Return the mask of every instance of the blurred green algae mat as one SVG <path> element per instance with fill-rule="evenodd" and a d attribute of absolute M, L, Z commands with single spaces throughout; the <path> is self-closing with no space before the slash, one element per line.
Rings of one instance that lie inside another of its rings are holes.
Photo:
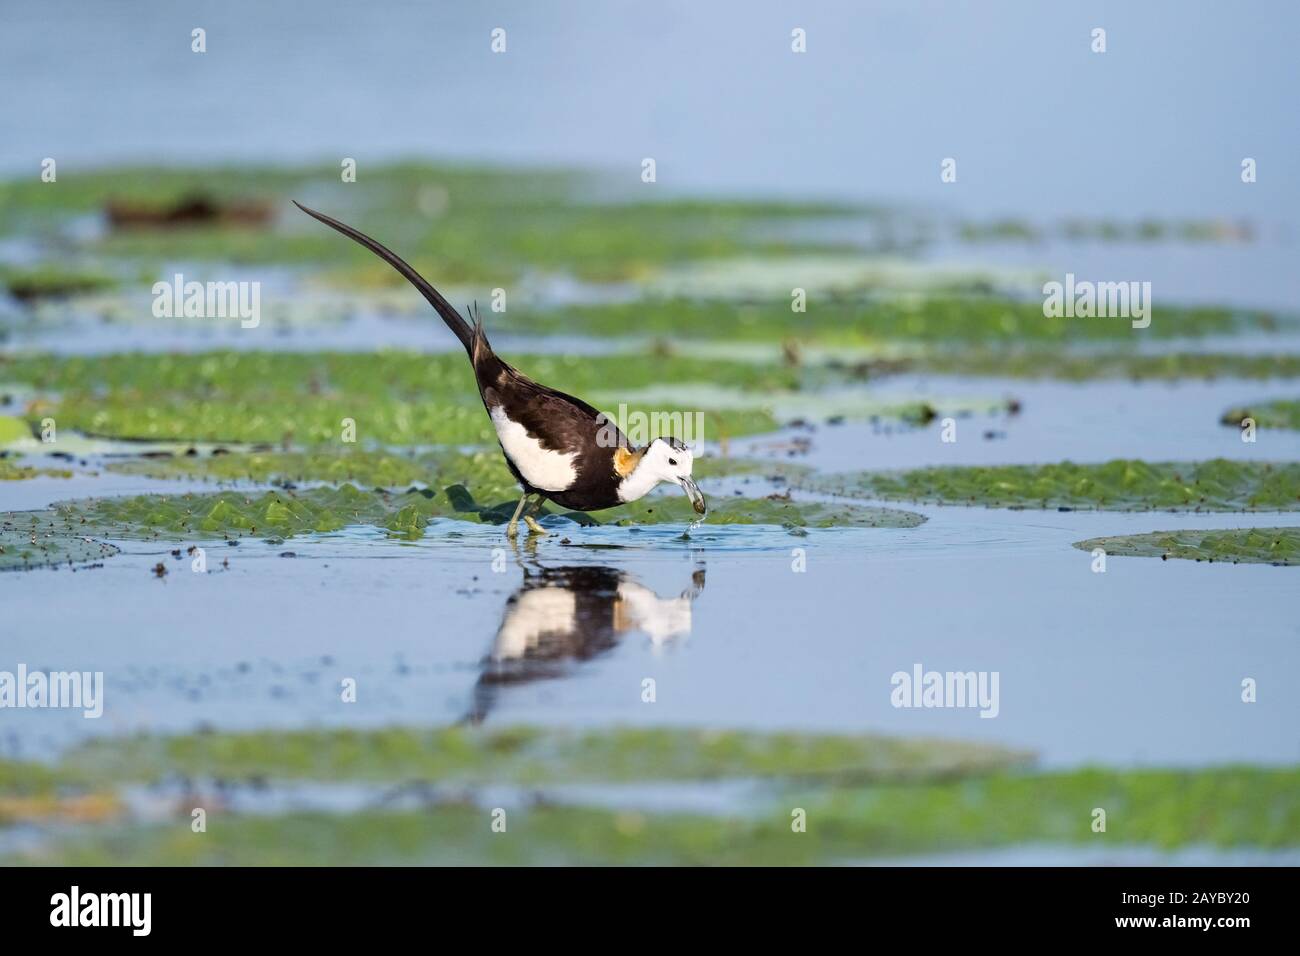
<path fill-rule="evenodd" d="M 1198 770 L 1082 770 L 1036 772 L 1028 755 L 992 746 L 878 737 L 629 728 L 584 732 L 531 728 L 421 730 L 395 727 L 373 731 L 314 731 L 112 739 L 83 744 L 52 765 L 0 762 L 0 844 L 19 827 L 26 834 L 20 846 L 0 856 L 8 863 L 316 864 L 383 863 L 805 864 L 868 861 L 874 857 L 1033 843 L 1154 847 L 1245 846 L 1280 851 L 1300 845 L 1300 781 L 1294 768 L 1221 767 Z M 673 807 L 674 786 L 679 793 L 724 787 L 707 809 Z M 1092 824 L 1095 806 L 1107 807 L 1107 830 L 1096 833 Z M 205 831 L 192 829 L 193 806 L 205 807 Z"/>

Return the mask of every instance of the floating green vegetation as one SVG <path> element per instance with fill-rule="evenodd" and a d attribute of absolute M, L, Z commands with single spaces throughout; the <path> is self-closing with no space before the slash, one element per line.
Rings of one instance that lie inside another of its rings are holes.
<path fill-rule="evenodd" d="M 498 451 L 459 452 L 445 451 L 398 454 L 381 451 L 352 450 L 339 452 L 321 450 L 310 452 L 238 452 L 161 455 L 111 462 L 108 471 L 165 479 L 185 479 L 224 482 L 274 483 L 294 490 L 297 483 L 352 483 L 364 487 L 406 490 L 416 485 L 446 490 L 445 500 L 417 502 L 425 518 L 436 514 L 499 522 L 507 519 L 519 492 Z M 809 527 L 913 527 L 925 521 L 922 516 L 900 510 L 808 502 L 790 502 L 779 496 L 772 498 L 715 498 L 708 524 L 772 524 L 794 529 Z M 668 489 L 666 494 L 592 515 L 568 514 L 579 523 L 617 523 L 627 525 L 658 522 L 689 523 L 695 519 L 686 500 Z M 739 477 L 785 482 L 811 472 L 809 467 L 778 460 L 703 457 L 695 460 L 696 478 Z M 5 478 L 4 460 L 0 459 L 0 478 Z M 558 513 L 552 504 L 544 513 Z"/>
<path fill-rule="evenodd" d="M 1023 347 L 971 344 L 955 350 L 938 344 L 889 340 L 844 341 L 836 345 L 803 336 L 799 339 L 755 341 L 699 340 L 686 345 L 661 341 L 655 347 L 670 354 L 688 349 L 691 356 L 799 366 L 809 401 L 818 398 L 813 389 L 835 387 L 907 373 L 1077 381 L 1114 379 L 1168 381 L 1184 379 L 1251 378 L 1300 378 L 1300 356 L 1279 351 L 1253 354 L 1202 352 L 1137 353 L 1074 343 L 1049 348 L 1040 346 Z"/>
<path fill-rule="evenodd" d="M 698 479 L 733 477 L 748 478 L 757 477 L 783 483 L 811 474 L 814 470 L 811 466 L 780 459 L 721 456 L 695 457 L 693 465 L 693 475 Z"/>
<path fill-rule="evenodd" d="M 59 398 L 33 402 L 28 413 L 33 419 L 53 415 L 61 427 L 99 436 L 147 440 L 319 444 L 339 444 L 346 418 L 355 423 L 357 440 L 395 445 L 438 444 L 459 445 L 495 443 L 495 435 L 480 402 L 469 365 L 461 353 L 430 355 L 404 352 L 356 353 L 219 352 L 192 354 L 122 354 L 88 357 L 0 357 L 0 380 L 24 383 Z M 616 381 L 631 391 L 654 384 L 707 382 L 761 393 L 793 389 L 800 383 L 797 369 L 662 355 L 572 357 L 546 355 L 511 357 L 529 376 L 576 395 L 590 395 Z M 712 439 L 772 430 L 777 424 L 763 409 L 704 409 L 705 436 Z M 682 421 L 686 411 L 639 405 L 627 411 L 667 415 L 666 421 Z"/>
<path fill-rule="evenodd" d="M 1256 426 L 1262 428 L 1300 429 L 1300 400 L 1292 399 L 1276 399 L 1226 411 L 1221 419 L 1221 423 L 1240 427 L 1243 420 L 1248 418 L 1253 419 Z"/>
<path fill-rule="evenodd" d="M 1254 229 L 1249 223 L 1220 220 L 1159 220 L 1150 218 L 1132 221 L 1069 219 L 1045 226 L 1017 219 L 1004 218 L 985 221 L 963 221 L 958 226 L 958 237 L 965 242 L 1043 241 L 1051 237 L 1106 242 L 1156 242 L 1173 240 L 1183 242 L 1248 242 L 1254 237 Z"/>
<path fill-rule="evenodd" d="M 476 477 L 487 473 L 494 459 L 498 467 L 491 470 L 494 480 L 508 480 L 509 476 L 498 454 L 490 457 L 439 453 L 402 454 L 360 449 L 332 450 L 321 449 L 308 452 L 277 451 L 230 452 L 222 450 L 211 454 L 185 453 L 114 461 L 106 466 L 109 471 L 161 479 L 188 479 L 221 482 L 290 483 L 306 482 L 351 483 L 369 487 L 405 488 L 417 483 L 436 484 L 438 474 L 455 473 L 460 484 L 470 482 L 460 469 L 448 467 L 452 461 Z"/>
<path fill-rule="evenodd" d="M 68 754 L 49 784 L 92 781 L 157 782 L 179 773 L 189 777 L 226 780 L 297 779 L 396 782 L 417 780 L 488 785 L 776 777 L 869 781 L 912 781 L 988 772 L 1028 764 L 1029 755 L 997 746 L 933 740 L 860 736 L 623 727 L 599 732 L 525 727 L 495 729 L 460 727 L 429 729 L 398 727 L 370 730 L 335 729 L 196 734 L 172 737 L 107 738 L 91 742 Z"/>
<path fill-rule="evenodd" d="M 1300 564 L 1300 527 L 1266 527 L 1262 528 L 1215 530 L 1184 530 L 1104 537 L 1077 542 L 1074 547 L 1089 551 L 1100 547 L 1109 555 L 1171 558 L 1213 562 L 1262 563 L 1282 566 Z"/>
<path fill-rule="evenodd" d="M 315 488 L 298 492 L 281 490 L 258 493 L 221 492 L 216 494 L 148 495 L 57 503 L 54 510 L 67 521 L 108 537 L 176 540 L 245 537 L 282 538 L 309 532 L 334 532 L 351 525 L 368 525 L 387 528 L 395 533 L 419 537 L 430 518 L 443 512 L 433 491 L 392 494 L 360 490 L 349 483 L 337 488 Z"/>
<path fill-rule="evenodd" d="M 802 289 L 805 303 L 858 303 L 900 296 L 989 296 L 1023 292 L 1035 288 L 1037 276 L 1030 270 L 929 262 L 887 254 L 883 249 L 876 255 L 859 250 L 800 252 L 791 255 L 751 254 L 672 265 L 641 283 L 642 293 L 649 299 L 792 304 L 791 290 Z M 895 253 L 920 247 L 891 239 L 885 241 Z"/>
<path fill-rule="evenodd" d="M 1300 781 L 1300 768 L 1273 769 L 1244 766 L 1230 766 L 1193 770 L 1080 770 L 1036 775 L 998 775 L 917 787 L 895 786 L 831 791 L 825 809 L 839 826 L 825 835 L 827 844 L 841 834 L 860 841 L 876 833 L 875 851 L 891 853 L 1025 843 L 1076 843 L 1097 840 L 1090 827 L 1092 807 L 1107 807 L 1107 839 L 1123 845 L 1152 845 L 1166 849 L 1193 844 L 1279 847 L 1300 845 L 1300 795 L 1291 789 Z M 809 807 L 809 820 L 824 811 Z"/>
<path fill-rule="evenodd" d="M 80 522 L 53 511 L 0 513 L 0 571 L 19 570 L 66 565 L 77 565 L 106 558 L 117 553 L 117 548 L 89 538 Z"/>
<path fill-rule="evenodd" d="M 614 405 L 622 399 L 632 406 L 660 406 L 672 402 L 682 406 L 714 409 L 718 413 L 737 414 L 747 411 L 763 414 L 784 423 L 816 421 L 839 422 L 847 420 L 887 420 L 913 425 L 926 425 L 942 414 L 990 414 L 1005 411 L 1008 404 L 1006 398 L 940 397 L 924 400 L 897 397 L 875 397 L 856 385 L 845 386 L 841 381 L 838 386 L 806 391 L 763 392 L 696 383 L 654 386 L 637 391 L 596 393 L 596 403 Z"/>
<path fill-rule="evenodd" d="M 457 484 L 482 490 L 479 496 L 514 495 L 516 487 L 498 450 L 461 452 L 449 450 L 404 453 L 349 448 L 345 450 L 319 449 L 307 452 L 283 451 L 182 451 L 172 454 L 153 452 L 147 457 L 112 461 L 105 467 L 108 471 L 160 479 L 186 479 L 219 482 L 241 482 L 286 484 L 316 482 L 339 484 L 348 482 L 365 487 L 405 489 L 413 485 L 444 487 Z M 811 468 L 787 461 L 722 457 L 696 457 L 693 470 L 696 478 L 762 476 L 784 481 L 809 472 Z"/>
<path fill-rule="evenodd" d="M 1233 766 L 1193 770 L 1072 771 L 1037 775 L 1000 769 L 1007 756 L 989 752 L 935 762 L 918 742 L 902 758 L 868 739 L 789 738 L 779 745 L 730 733 L 710 735 L 694 731 L 641 731 L 618 747 L 625 730 L 555 740 L 545 733 L 524 729 L 506 732 L 497 750 L 460 738 L 442 744 L 441 735 L 355 734 L 288 735 L 291 745 L 264 734 L 238 741 L 216 734 L 212 743 L 124 742 L 72 755 L 66 765 L 34 775 L 48 792 L 87 787 L 102 807 L 114 807 L 114 786 L 180 774 L 191 780 L 256 781 L 259 790 L 274 790 L 277 778 L 406 784 L 401 791 L 377 788 L 372 806 L 354 813 L 223 814 L 222 823 L 197 840 L 181 818 L 151 827 L 106 821 L 72 830 L 35 797 L 0 799 L 0 818 L 36 820 L 51 826 L 42 840 L 6 856 L 5 863 L 216 865 L 469 864 L 803 865 L 1025 844 L 1096 844 L 1089 810 L 1107 807 L 1107 845 L 1172 849 L 1189 845 L 1281 849 L 1300 845 L 1300 770 Z M 767 781 L 731 813 L 710 816 L 534 801 L 510 810 L 510 841 L 493 834 L 471 788 L 479 783 L 539 786 L 579 781 L 713 780 L 722 775 Z M 419 810 L 383 810 L 394 793 L 428 799 Z M 462 787 L 460 799 L 440 799 L 424 785 L 445 782 Z M 33 793 L 18 764 L 0 776 Z M 806 810 L 806 832 L 791 828 L 791 806 Z"/>
<path fill-rule="evenodd" d="M 0 760 L 0 820 L 50 828 L 29 849 L 10 853 L 5 863 L 342 864 L 419 862 L 474 863 L 808 864 L 1030 843 L 1075 844 L 1098 839 L 1090 828 L 1092 806 L 1108 807 L 1107 840 L 1122 846 L 1174 847 L 1197 845 L 1285 848 L 1300 845 L 1300 769 L 1233 766 L 1192 770 L 1034 772 L 1028 755 L 996 746 L 870 736 L 631 728 L 585 731 L 528 727 L 427 729 L 395 727 L 371 730 L 333 729 L 103 738 L 81 745 L 50 766 Z M 374 790 L 370 804 L 354 813 L 224 814 L 222 824 L 196 840 L 186 826 L 121 823 L 129 792 L 179 779 L 268 792 L 292 781 L 305 794 L 313 784 Z M 560 796 L 570 784 L 716 786 L 729 779 L 750 788 L 730 812 L 713 816 L 608 808 L 597 795 Z M 476 788 L 509 786 L 548 796 L 511 810 L 509 842 L 494 838 L 476 801 Z M 416 811 L 384 809 L 400 794 L 428 800 Z M 793 832 L 790 807 L 806 809 L 807 832 Z M 95 830 L 67 826 L 94 810 Z"/>
<path fill-rule="evenodd" d="M 114 287 L 117 281 L 98 270 L 78 270 L 52 265 L 44 265 L 36 268 L 22 269 L 11 267 L 0 268 L 0 284 L 16 299 L 22 302 L 32 302 L 43 299 L 58 298 L 106 290 Z"/>
<path fill-rule="evenodd" d="M 86 786 L 90 781 L 80 772 L 44 763 L 27 762 L 0 757 L 0 800 L 43 795 L 47 795 L 64 786 Z M 5 819 L 0 812 L 0 823 Z"/>
<path fill-rule="evenodd" d="M 937 344 L 990 342 L 1014 345 L 1080 340 L 1131 340 L 1135 336 L 1167 338 L 1275 330 L 1283 321 L 1268 313 L 1205 307 L 1163 307 L 1147 329 L 1136 331 L 1123 319 L 1044 317 L 1041 303 L 989 297 L 916 297 L 812 301 L 804 313 L 792 313 L 789 299 L 755 302 L 677 299 L 596 305 L 545 312 L 514 310 L 493 319 L 501 328 L 540 334 L 576 334 L 755 341 L 783 340 L 845 342 L 897 340 Z"/>
<path fill-rule="evenodd" d="M 1119 459 L 1101 464 L 1008 465 L 1004 466 L 922 468 L 899 473 L 865 472 L 807 477 L 797 486 L 820 492 L 854 497 L 1022 508 L 1096 509 L 1100 510 L 1283 511 L 1300 510 L 1300 463 L 1243 462 L 1215 459 L 1206 462 L 1158 463 Z"/>
<path fill-rule="evenodd" d="M 147 495 L 64 502 L 54 508 L 67 525 L 108 537 L 172 540 L 254 537 L 282 539 L 305 533 L 326 533 L 357 525 L 375 526 L 407 538 L 420 538 L 432 517 L 442 517 L 504 525 L 515 509 L 519 493 L 503 467 L 487 464 L 488 454 L 466 457 L 467 467 L 500 475 L 500 485 L 488 480 L 473 494 L 462 484 L 397 492 L 362 490 L 353 485 L 243 493 L 232 491 L 209 494 Z M 796 531 L 807 528 L 856 527 L 915 527 L 926 519 L 906 511 L 839 503 L 793 501 L 783 498 L 750 499 L 726 498 L 709 513 L 709 524 L 770 524 Z M 696 518 L 683 495 L 656 495 L 636 502 L 593 514 L 558 512 L 580 524 L 646 525 L 675 523 L 688 525 Z M 558 513 L 548 506 L 544 514 Z"/>
<path fill-rule="evenodd" d="M 921 371 L 939 374 L 1076 381 L 1114 379 L 1170 381 L 1184 379 L 1248 378 L 1255 379 L 1300 377 L 1300 355 L 1281 353 L 1245 354 L 1197 352 L 1179 352 L 1164 354 L 1140 354 L 1128 352 L 1072 353 L 1060 350 L 967 348 L 957 353 L 940 350 L 893 362 L 891 371 Z"/>
<path fill-rule="evenodd" d="M 33 440 L 33 434 L 29 425 L 21 419 L 7 416 L 0 416 L 0 447 L 27 442 Z"/>
<path fill-rule="evenodd" d="M 913 528 L 925 523 L 926 517 L 915 513 L 889 508 L 855 506 L 845 507 L 843 503 L 789 500 L 782 495 L 756 499 L 736 497 L 719 498 L 712 501 L 704 527 L 722 525 L 778 525 L 796 534 L 805 529 L 850 528 Z M 594 514 L 600 523 L 616 523 L 620 525 L 668 524 L 688 524 L 697 518 L 686 498 L 679 494 L 665 493 Z M 585 516 L 568 512 L 569 516 L 585 524 Z"/>
<path fill-rule="evenodd" d="M 30 418 L 56 417 L 61 427 L 96 436 L 136 440 L 269 443 L 340 447 L 346 420 L 354 423 L 358 440 L 393 445 L 494 445 L 495 435 L 480 403 L 468 364 L 458 353 L 428 355 L 395 351 L 365 354 L 225 352 L 189 354 L 122 354 L 92 357 L 0 357 L 0 377 L 54 397 L 29 403 Z M 577 357 L 523 356 L 517 364 L 538 380 L 605 405 L 619 421 L 643 421 L 658 434 L 695 430 L 698 411 L 704 438 L 715 441 L 775 430 L 781 422 L 808 417 L 879 417 L 924 423 L 937 414 L 932 402 L 877 401 L 853 387 L 817 392 L 809 389 L 830 384 L 826 373 L 769 363 L 652 353 Z M 966 400 L 943 405 L 944 410 L 992 410 L 1002 402 Z"/>
<path fill-rule="evenodd" d="M 381 528 L 398 537 L 418 540 L 434 517 L 502 525 L 510 518 L 520 491 L 496 452 L 426 453 L 408 458 L 380 452 L 356 452 L 340 455 L 321 453 L 234 453 L 226 455 L 159 458 L 117 463 L 113 467 L 160 477 L 211 477 L 224 480 L 282 481 L 285 487 L 264 491 L 98 498 L 59 503 L 51 511 L 8 514 L 0 538 L 0 570 L 84 562 L 117 553 L 93 537 L 178 541 L 256 537 L 275 541 L 306 533 L 327 533 L 358 525 Z M 848 503 L 793 501 L 783 495 L 764 498 L 723 497 L 716 501 L 708 517 L 708 525 L 774 525 L 793 533 L 834 527 L 909 528 L 926 520 L 913 512 Z M 543 515 L 560 514 L 581 525 L 614 524 L 625 526 L 692 523 L 696 518 L 686 498 L 670 492 L 590 515 L 545 507 Z M 338 487 L 295 488 L 293 481 L 345 482 Z M 357 476 L 368 486 L 385 485 L 406 490 L 360 489 L 348 479 Z M 5 477 L 7 461 L 0 458 L 0 478 Z M 794 474 L 794 469 L 777 468 L 773 473 Z M 15 477 L 33 477 L 26 469 Z"/>
<path fill-rule="evenodd" d="M 19 179 L 0 184 L 0 233 L 48 229 L 61 217 L 104 211 L 116 227 L 100 238 L 83 240 L 81 252 L 150 263 L 217 260 L 240 263 L 306 263 L 333 268 L 339 281 L 396 284 L 402 281 L 392 270 L 352 244 L 309 221 L 289 203 L 297 198 L 375 235 L 438 283 L 505 282 L 529 270 L 560 271 L 596 280 L 639 279 L 667 263 L 756 252 L 786 252 L 796 247 L 770 227 L 788 220 L 864 214 L 864 210 L 830 204 L 666 199 L 661 202 L 627 202 L 633 189 L 616 190 L 599 178 L 572 172 L 407 163 L 369 167 L 358 182 L 340 189 L 338 167 L 123 168 L 83 173 L 52 191 Z M 237 215 L 167 215 L 171 211 L 198 209 L 256 211 Z"/>
<path fill-rule="evenodd" d="M 9 458 L 0 458 L 0 481 L 15 480 L 24 480 L 37 477 L 49 477 L 68 478 L 72 476 L 72 472 L 65 469 L 54 469 L 20 465 Z"/>

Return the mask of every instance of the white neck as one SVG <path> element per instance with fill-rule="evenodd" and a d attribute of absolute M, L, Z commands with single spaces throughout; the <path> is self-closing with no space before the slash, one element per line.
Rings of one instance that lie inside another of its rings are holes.
<path fill-rule="evenodd" d="M 620 501 L 627 502 L 633 501 L 641 498 L 651 491 L 662 479 L 653 475 L 642 463 L 620 482 L 617 489 L 617 495 Z"/>

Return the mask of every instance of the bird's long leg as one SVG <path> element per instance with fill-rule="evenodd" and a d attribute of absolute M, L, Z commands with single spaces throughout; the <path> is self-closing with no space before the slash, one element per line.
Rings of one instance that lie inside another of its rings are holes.
<path fill-rule="evenodd" d="M 512 539 L 516 537 L 518 521 L 521 514 L 530 495 L 526 492 L 521 498 L 517 507 L 507 526 L 506 533 L 507 537 Z"/>
<path fill-rule="evenodd" d="M 545 499 L 539 495 L 534 504 L 524 516 L 525 522 L 529 529 L 530 535 L 544 536 L 548 533 L 540 525 L 534 516 L 539 513 L 545 502 Z"/>

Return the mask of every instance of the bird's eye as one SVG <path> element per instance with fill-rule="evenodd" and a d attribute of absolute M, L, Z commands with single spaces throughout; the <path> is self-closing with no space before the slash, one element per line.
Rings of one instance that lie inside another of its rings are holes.
<path fill-rule="evenodd" d="M 669 458 L 667 463 L 671 466 L 675 466 L 679 463 L 675 460 L 677 459 Z"/>

